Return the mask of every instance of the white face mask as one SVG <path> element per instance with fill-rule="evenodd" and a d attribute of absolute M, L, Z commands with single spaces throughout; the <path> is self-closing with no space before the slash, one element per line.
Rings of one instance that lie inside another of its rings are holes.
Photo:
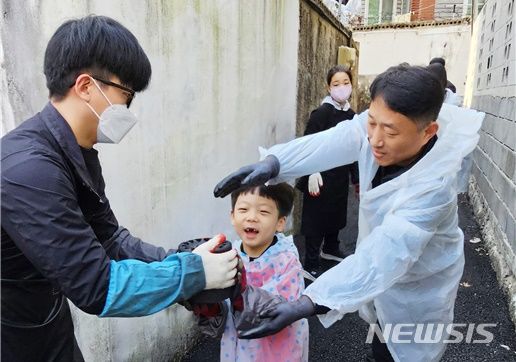
<path fill-rule="evenodd" d="M 126 105 L 116 104 L 112 104 L 96 82 L 92 77 L 91 79 L 110 105 L 99 115 L 87 101 L 86 104 L 99 119 L 97 130 L 97 143 L 119 143 L 124 137 L 138 121 L 135 115 L 128 109 Z"/>

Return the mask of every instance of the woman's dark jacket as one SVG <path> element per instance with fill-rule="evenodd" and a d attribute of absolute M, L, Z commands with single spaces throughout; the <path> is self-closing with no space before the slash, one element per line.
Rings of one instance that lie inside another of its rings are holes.
<path fill-rule="evenodd" d="M 355 163 L 350 165 L 346 165 L 322 172 L 323 185 L 320 189 L 320 195 L 316 197 L 311 196 L 308 191 L 308 179 L 309 175 L 299 179 L 296 187 L 304 193 L 301 233 L 306 236 L 320 236 L 337 232 L 346 225 L 348 192 L 350 175 L 351 175 L 353 185 L 358 183 L 358 165 Z M 340 122 L 352 119 L 355 114 L 353 110 L 349 109 L 346 111 L 337 109 L 329 103 L 325 103 L 311 113 L 304 135 L 312 134 L 326 130 L 335 126 Z"/>

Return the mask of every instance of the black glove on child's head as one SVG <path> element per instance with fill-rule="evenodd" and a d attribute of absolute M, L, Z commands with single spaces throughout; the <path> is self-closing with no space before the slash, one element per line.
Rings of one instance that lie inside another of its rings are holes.
<path fill-rule="evenodd" d="M 214 193 L 214 197 L 224 197 L 239 188 L 245 186 L 257 186 L 265 183 L 279 174 L 280 168 L 279 160 L 275 156 L 271 154 L 259 162 L 249 165 L 243 167 L 229 175 L 222 180 L 215 186 Z"/>

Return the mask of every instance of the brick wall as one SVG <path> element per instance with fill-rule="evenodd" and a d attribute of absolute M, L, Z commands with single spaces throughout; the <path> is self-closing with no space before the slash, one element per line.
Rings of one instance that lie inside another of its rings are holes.
<path fill-rule="evenodd" d="M 501 283 L 512 297 L 510 304 L 513 317 L 516 323 L 516 238 L 516 101 L 516 77 L 515 37 L 513 28 L 514 18 L 514 0 L 488 0 L 484 6 L 474 24 L 465 100 L 466 105 L 487 113 L 481 130 L 479 143 L 474 153 L 474 162 L 470 184 L 470 196 L 490 251 L 490 255 Z"/>
<path fill-rule="evenodd" d="M 434 16 L 435 0 L 411 0 L 411 10 L 413 13 L 411 17 L 411 21 L 433 20 Z"/>

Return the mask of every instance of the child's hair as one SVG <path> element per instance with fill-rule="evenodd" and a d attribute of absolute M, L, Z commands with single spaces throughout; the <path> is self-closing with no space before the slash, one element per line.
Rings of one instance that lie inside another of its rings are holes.
<path fill-rule="evenodd" d="M 405 62 L 399 65 L 391 67 L 376 77 L 370 87 L 371 99 L 374 101 L 377 97 L 381 97 L 389 108 L 394 111 L 400 113 L 415 122 L 418 127 L 422 128 L 437 119 L 440 110 L 444 99 L 445 92 L 439 80 L 431 71 L 424 67 L 416 66 L 411 66 Z"/>
<path fill-rule="evenodd" d="M 266 185 L 254 186 L 244 186 L 232 192 L 231 199 L 232 210 L 234 210 L 238 197 L 243 194 L 254 193 L 258 192 L 258 195 L 275 201 L 279 212 L 279 217 L 287 217 L 292 210 L 294 198 L 294 191 L 293 187 L 286 183 L 278 183 L 280 184 L 265 186 Z"/>
<path fill-rule="evenodd" d="M 137 92 L 146 88 L 151 78 L 151 66 L 149 60 L 134 35 L 126 28 L 118 22 L 108 17 L 90 15 L 82 18 L 66 21 L 56 31 L 51 38 L 47 46 L 44 59 L 44 71 L 50 96 L 59 99 L 65 96 L 79 74 L 84 73 L 93 74 L 102 78 L 109 79 L 111 75 L 117 76 L 122 84 Z"/>
<path fill-rule="evenodd" d="M 331 80 L 336 73 L 338 73 L 343 72 L 347 74 L 349 78 L 351 83 L 352 83 L 352 76 L 351 71 L 349 67 L 345 65 L 336 65 L 329 70 L 326 77 L 327 85 L 330 86 L 331 82 Z"/>

